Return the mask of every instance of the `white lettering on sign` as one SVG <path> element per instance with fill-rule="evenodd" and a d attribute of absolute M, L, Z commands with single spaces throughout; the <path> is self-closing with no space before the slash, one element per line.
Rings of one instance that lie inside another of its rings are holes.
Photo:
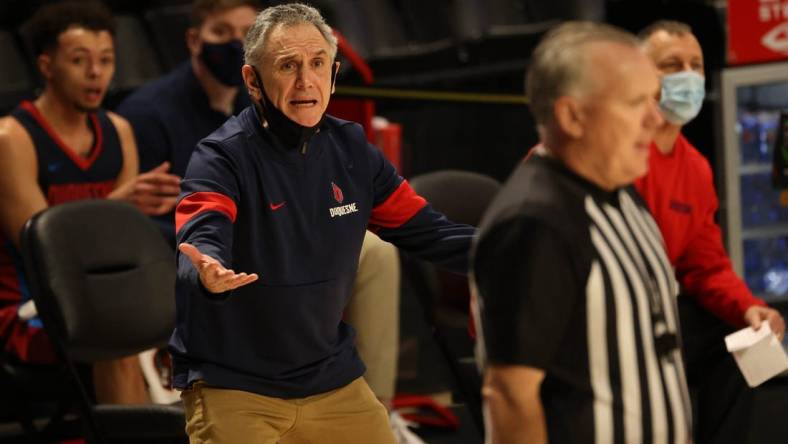
<path fill-rule="evenodd" d="M 788 20 L 788 1 L 774 0 L 759 0 L 759 18 L 761 22 L 779 21 Z"/>
<path fill-rule="evenodd" d="M 330 208 L 330 214 L 331 218 L 339 216 L 345 216 L 343 215 L 354 213 L 358 211 L 355 203 L 351 203 L 351 204 Z"/>

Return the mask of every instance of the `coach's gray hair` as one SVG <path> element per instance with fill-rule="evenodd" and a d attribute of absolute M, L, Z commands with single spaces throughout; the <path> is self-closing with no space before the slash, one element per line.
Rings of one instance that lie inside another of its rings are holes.
<path fill-rule="evenodd" d="M 569 21 L 551 30 L 543 38 L 534 51 L 531 62 L 526 74 L 525 85 L 531 111 L 538 126 L 542 128 L 553 119 L 553 104 L 559 98 L 568 94 L 578 94 L 591 79 L 589 75 L 589 64 L 585 63 L 585 54 L 588 43 L 607 42 L 617 43 L 637 49 L 639 44 L 635 36 L 623 30 L 609 25 L 591 22 Z"/>
<path fill-rule="evenodd" d="M 258 14 L 254 24 L 247 33 L 244 46 L 245 50 L 244 56 L 246 64 L 258 66 L 261 59 L 261 52 L 266 46 L 271 31 L 281 24 L 286 27 L 302 24 L 313 24 L 330 45 L 330 55 L 332 59 L 337 55 L 337 40 L 330 27 L 317 9 L 308 5 L 297 3 L 289 3 L 270 7 L 265 9 Z"/>

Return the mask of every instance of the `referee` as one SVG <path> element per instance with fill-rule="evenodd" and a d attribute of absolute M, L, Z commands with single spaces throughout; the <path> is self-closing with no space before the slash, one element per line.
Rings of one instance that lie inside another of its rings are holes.
<path fill-rule="evenodd" d="M 606 25 L 571 21 L 549 32 L 535 51 L 526 81 L 532 111 L 539 126 L 543 152 L 519 166 L 489 209 L 483 220 L 473 262 L 476 324 L 482 326 L 481 355 L 485 368 L 483 395 L 485 399 L 489 437 L 492 443 L 626 443 L 687 443 L 691 438 L 691 416 L 679 343 L 679 332 L 675 304 L 677 288 L 658 228 L 630 183 L 647 172 L 649 144 L 662 120 L 654 98 L 659 84 L 655 70 L 632 35 Z"/>

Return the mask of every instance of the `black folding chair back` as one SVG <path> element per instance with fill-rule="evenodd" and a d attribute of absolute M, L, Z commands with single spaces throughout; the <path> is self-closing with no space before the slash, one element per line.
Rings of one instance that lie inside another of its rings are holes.
<path fill-rule="evenodd" d="M 93 401 L 88 385 L 79 378 L 77 363 L 90 363 L 124 357 L 165 344 L 173 329 L 175 316 L 174 297 L 175 270 L 173 253 L 150 220 L 131 205 L 106 199 L 73 202 L 52 207 L 36 215 L 27 222 L 22 234 L 22 253 L 31 292 L 46 331 L 57 351 L 72 371 L 73 379 L 80 396 L 83 417 L 89 442 L 186 442 L 182 407 L 147 405 L 134 406 L 98 405 Z"/>
<path fill-rule="evenodd" d="M 470 296 L 467 277 L 447 272 L 425 262 L 403 259 L 404 274 L 411 284 L 424 309 L 427 320 L 432 329 L 436 342 L 444 354 L 461 395 L 474 419 L 479 430 L 484 430 L 481 409 L 481 379 L 475 364 L 473 353 L 474 343 L 468 332 Z M 501 186 L 498 181 L 488 176 L 468 171 L 442 170 L 412 177 L 410 183 L 414 190 L 428 201 L 434 208 L 443 213 L 452 221 L 476 226 Z"/>

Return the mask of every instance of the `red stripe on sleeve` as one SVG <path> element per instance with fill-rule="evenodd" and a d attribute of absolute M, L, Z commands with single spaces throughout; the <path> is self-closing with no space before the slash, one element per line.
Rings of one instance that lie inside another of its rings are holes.
<path fill-rule="evenodd" d="M 373 209 L 370 218 L 370 224 L 386 228 L 395 228 L 401 226 L 409 220 L 420 210 L 427 204 L 426 200 L 417 194 L 408 183 L 404 179 L 397 189 L 384 201 Z"/>
<path fill-rule="evenodd" d="M 180 231 L 181 227 L 200 214 L 210 211 L 220 212 L 229 218 L 231 222 L 235 222 L 237 209 L 234 201 L 225 195 L 214 192 L 196 192 L 182 199 L 177 205 L 175 214 L 176 232 Z"/>

